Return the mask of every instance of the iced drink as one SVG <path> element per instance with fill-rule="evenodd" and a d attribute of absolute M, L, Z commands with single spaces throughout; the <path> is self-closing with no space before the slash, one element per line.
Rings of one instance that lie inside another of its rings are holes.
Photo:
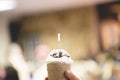
<path fill-rule="evenodd" d="M 64 72 L 67 70 L 70 70 L 71 66 L 72 61 L 73 62 L 70 56 L 67 52 L 68 51 L 66 51 L 62 49 L 55 49 L 57 50 L 52 50 L 49 55 L 47 59 L 47 64 L 48 76 L 48 80 L 69 80 L 64 76 Z"/>

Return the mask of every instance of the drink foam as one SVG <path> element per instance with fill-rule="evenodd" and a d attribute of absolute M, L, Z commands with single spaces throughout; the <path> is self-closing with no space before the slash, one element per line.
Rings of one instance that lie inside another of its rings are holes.
<path fill-rule="evenodd" d="M 62 49 L 54 49 L 56 50 L 52 50 L 49 54 L 47 58 L 47 63 L 56 62 L 61 62 L 62 63 L 63 62 L 69 64 L 71 64 L 73 61 L 70 56 L 68 52 Z"/>

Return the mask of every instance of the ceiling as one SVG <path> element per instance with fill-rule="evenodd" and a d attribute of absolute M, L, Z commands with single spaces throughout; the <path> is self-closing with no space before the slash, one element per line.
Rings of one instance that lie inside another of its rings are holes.
<path fill-rule="evenodd" d="M 15 9 L 3 12 L 0 12 L 0 14 L 3 14 L 8 13 L 13 16 L 28 15 L 36 13 L 40 12 L 39 13 L 51 11 L 60 10 L 73 8 L 77 7 L 81 7 L 90 5 L 94 5 L 110 2 L 114 0 L 16 0 L 16 7 Z"/>

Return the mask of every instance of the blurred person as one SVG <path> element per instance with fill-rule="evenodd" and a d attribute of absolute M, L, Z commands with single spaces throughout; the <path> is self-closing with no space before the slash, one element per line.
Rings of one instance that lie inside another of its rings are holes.
<path fill-rule="evenodd" d="M 38 68 L 39 67 L 44 64 L 42 63 L 45 63 L 45 61 L 50 51 L 49 47 L 47 45 L 43 44 L 39 45 L 38 45 L 35 50 L 35 55 Z"/>
<path fill-rule="evenodd" d="M 10 47 L 10 51 L 8 59 L 9 59 L 9 61 L 12 65 L 17 71 L 19 76 L 19 80 L 30 80 L 30 73 L 29 66 L 27 64 L 27 62 L 26 62 L 24 57 L 23 54 L 21 47 L 16 43 L 12 43 Z"/>
<path fill-rule="evenodd" d="M 0 67 L 0 80 L 19 80 L 18 76 L 18 72 L 11 66 L 2 67 L 4 66 Z"/>
<path fill-rule="evenodd" d="M 47 71 L 46 62 L 45 62 L 48 55 L 50 51 L 49 47 L 46 45 L 42 44 L 36 47 L 35 52 L 37 63 L 37 68 L 33 75 L 33 80 L 44 80 L 47 75 Z"/>
<path fill-rule="evenodd" d="M 114 63 L 114 62 L 109 53 L 107 52 L 104 52 L 100 53 L 100 54 L 96 56 L 96 59 L 98 63 L 100 69 L 101 77 L 102 80 L 109 80 L 109 78 L 110 78 L 112 74 L 112 70 Z"/>
<path fill-rule="evenodd" d="M 18 73 L 12 66 L 7 66 L 5 69 L 6 73 L 6 77 L 5 80 L 19 80 Z"/>
<path fill-rule="evenodd" d="M 110 79 L 111 80 L 120 80 L 120 61 L 116 63 L 114 69 L 113 68 L 113 73 Z"/>
<path fill-rule="evenodd" d="M 103 20 L 102 20 L 100 24 L 101 24 L 100 27 L 101 35 L 101 39 L 103 50 L 107 51 L 111 54 L 114 59 L 118 53 L 119 43 L 120 29 L 119 30 L 120 25 L 118 21 L 115 19 L 111 18 L 107 18 Z"/>
<path fill-rule="evenodd" d="M 5 79 L 6 77 L 6 72 L 4 67 L 2 66 L 0 66 L 0 80 L 7 80 Z"/>

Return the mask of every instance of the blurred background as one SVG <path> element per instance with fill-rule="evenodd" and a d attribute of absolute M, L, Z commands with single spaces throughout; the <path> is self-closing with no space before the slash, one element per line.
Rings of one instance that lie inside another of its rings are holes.
<path fill-rule="evenodd" d="M 62 49 L 68 51 L 74 61 L 72 65 L 72 72 L 82 80 L 120 80 L 120 1 L 118 0 L 62 0 L 0 0 L 0 80 L 43 80 L 47 75 L 46 67 L 45 62 L 47 56 L 52 49 L 58 49 L 58 41 L 57 36 L 59 32 L 61 35 L 61 39 L 60 44 Z"/>

